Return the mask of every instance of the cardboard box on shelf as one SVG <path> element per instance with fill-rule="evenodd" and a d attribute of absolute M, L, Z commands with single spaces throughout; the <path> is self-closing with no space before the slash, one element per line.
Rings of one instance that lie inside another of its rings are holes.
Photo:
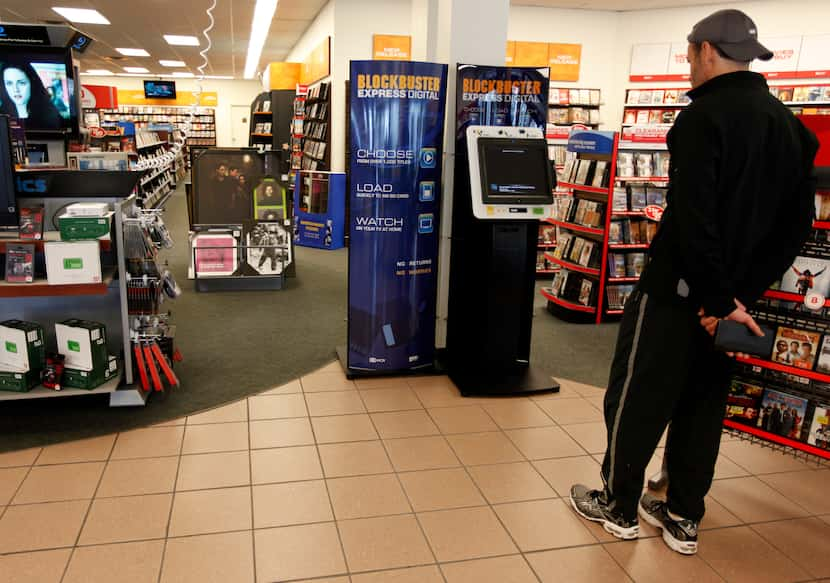
<path fill-rule="evenodd" d="M 96 241 L 76 241 L 74 242 L 48 242 L 44 244 L 46 262 L 47 280 L 50 285 L 79 284 L 92 284 L 101 283 L 102 277 L 100 258 L 100 244 Z"/>
<path fill-rule="evenodd" d="M 40 382 L 40 371 L 31 370 L 26 372 L 0 370 L 0 391 L 27 392 Z"/>
<path fill-rule="evenodd" d="M 93 390 L 117 376 L 119 372 L 119 363 L 115 356 L 108 355 L 106 366 L 97 368 L 91 371 L 87 371 L 73 368 L 65 368 L 63 372 L 62 383 L 62 387 L 67 388 L 74 388 L 88 390 Z"/>
<path fill-rule="evenodd" d="M 108 357 L 106 339 L 106 330 L 104 324 L 74 319 L 55 324 L 56 337 L 59 353 L 65 356 L 65 369 L 77 369 L 88 372 L 107 367 Z"/>
<path fill-rule="evenodd" d="M 109 238 L 111 230 L 111 223 L 114 213 L 110 212 L 102 216 L 74 215 L 64 214 L 59 217 L 59 227 L 62 241 L 76 241 Z"/>
<path fill-rule="evenodd" d="M 109 211 L 109 204 L 107 203 L 81 202 L 83 203 L 75 203 L 66 207 L 66 215 L 73 217 L 99 217 L 107 215 Z"/>
<path fill-rule="evenodd" d="M 0 369 L 9 372 L 25 372 L 32 371 L 39 372 L 45 365 L 45 346 L 43 329 L 39 324 L 17 320 L 8 320 L 0 323 Z"/>

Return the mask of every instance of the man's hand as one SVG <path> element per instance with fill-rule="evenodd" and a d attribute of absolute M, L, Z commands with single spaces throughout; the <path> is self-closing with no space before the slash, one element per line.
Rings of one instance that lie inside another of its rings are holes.
<path fill-rule="evenodd" d="M 737 306 L 736 310 L 726 317 L 725 319 L 735 321 L 745 325 L 757 336 L 761 337 L 765 336 L 760 327 L 746 310 L 746 309 L 736 298 L 735 302 Z"/>
<path fill-rule="evenodd" d="M 739 300 L 735 299 L 736 309 L 723 319 L 730 320 L 746 325 L 756 336 L 764 337 L 764 333 L 751 315 L 747 312 L 746 308 Z M 701 308 L 698 313 L 701 325 L 706 329 L 707 333 L 714 337 L 716 333 L 719 319 L 712 316 L 706 316 L 704 310 Z M 738 353 L 727 353 L 729 357 L 747 358 L 749 355 Z"/>

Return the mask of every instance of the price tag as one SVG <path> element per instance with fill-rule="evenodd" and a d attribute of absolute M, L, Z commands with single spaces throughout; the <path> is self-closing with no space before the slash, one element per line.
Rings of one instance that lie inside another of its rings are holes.
<path fill-rule="evenodd" d="M 663 207 L 657 205 L 650 205 L 644 208 L 644 212 L 645 216 L 652 221 L 659 222 L 662 218 L 664 211 Z"/>
<path fill-rule="evenodd" d="M 806 295 L 804 299 L 804 303 L 805 307 L 811 310 L 817 311 L 822 309 L 825 305 L 826 299 L 822 294 L 811 292 Z"/>

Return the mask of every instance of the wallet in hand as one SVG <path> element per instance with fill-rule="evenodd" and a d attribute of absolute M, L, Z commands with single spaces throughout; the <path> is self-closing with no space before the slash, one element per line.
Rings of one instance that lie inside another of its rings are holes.
<path fill-rule="evenodd" d="M 764 333 L 762 337 L 754 334 L 748 327 L 743 324 L 729 320 L 721 320 L 718 324 L 714 342 L 715 348 L 720 351 L 750 354 L 766 358 L 772 354 L 775 337 L 775 330 L 767 326 L 759 325 Z"/>

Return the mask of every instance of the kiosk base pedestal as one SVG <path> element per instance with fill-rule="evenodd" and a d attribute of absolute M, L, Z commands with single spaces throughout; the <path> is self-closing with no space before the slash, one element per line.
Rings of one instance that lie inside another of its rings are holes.
<path fill-rule="evenodd" d="M 513 372 L 474 371 L 468 372 L 455 371 L 449 373 L 449 377 L 458 388 L 463 396 L 479 396 L 483 395 L 498 396 L 522 395 L 530 393 L 559 392 L 560 385 L 548 374 L 531 365 L 524 369 Z"/>

